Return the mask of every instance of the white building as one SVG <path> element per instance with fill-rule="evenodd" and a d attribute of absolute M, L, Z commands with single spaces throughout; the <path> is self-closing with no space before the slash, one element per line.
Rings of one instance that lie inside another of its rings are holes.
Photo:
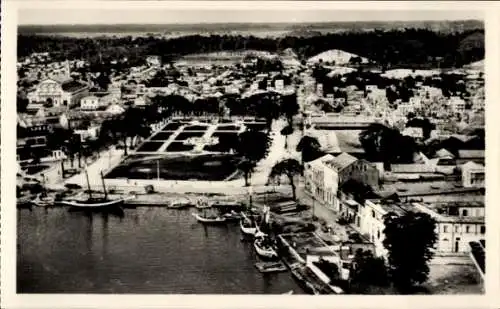
<path fill-rule="evenodd" d="M 370 240 L 374 245 L 376 255 L 386 257 L 388 252 L 384 247 L 383 242 L 385 238 L 384 232 L 385 226 L 383 216 L 391 212 L 397 215 L 403 215 L 409 211 L 427 213 L 436 220 L 436 232 L 438 240 L 434 247 L 437 253 L 467 253 L 469 250 L 469 242 L 485 239 L 484 210 L 484 203 L 478 202 L 468 202 L 460 203 L 452 202 L 436 204 L 427 204 L 415 203 L 407 204 L 397 203 L 383 204 L 376 200 L 367 200 L 360 211 L 360 231 L 368 236 Z"/>
<path fill-rule="evenodd" d="M 316 89 L 316 93 L 319 97 L 323 97 L 324 92 L 323 91 L 323 84 L 317 84 Z"/>
<path fill-rule="evenodd" d="M 146 60 L 147 64 L 151 66 L 156 66 L 158 67 L 162 65 L 161 58 L 160 56 L 156 55 L 151 55 L 146 58 Z"/>
<path fill-rule="evenodd" d="M 278 91 L 283 91 L 284 89 L 284 81 L 282 80 L 276 80 L 275 83 L 275 89 Z"/>
<path fill-rule="evenodd" d="M 87 95 L 89 89 L 88 85 L 81 83 L 81 82 L 72 80 L 67 82 L 60 82 L 50 79 L 46 79 L 38 84 L 33 92 L 30 92 L 27 97 L 30 103 L 49 103 L 56 107 L 61 106 L 72 106 L 79 103 L 79 99 Z"/>
<path fill-rule="evenodd" d="M 336 158 L 329 154 L 324 156 L 305 164 L 305 169 L 304 173 L 305 181 L 305 190 L 312 194 L 314 198 L 327 205 L 337 211 L 339 210 L 338 199 L 336 198 L 338 187 L 338 174 L 331 168 L 326 163 Z"/>
<path fill-rule="evenodd" d="M 139 96 L 141 97 L 137 97 L 134 101 L 134 105 L 139 106 L 143 106 L 148 105 L 150 101 L 149 98 L 148 98 L 144 96 Z"/>
<path fill-rule="evenodd" d="M 80 108 L 83 110 L 87 110 L 92 111 L 97 110 L 100 106 L 99 102 L 99 98 L 95 96 L 89 96 L 82 98 L 80 104 Z"/>
<path fill-rule="evenodd" d="M 484 188 L 485 184 L 485 167 L 475 162 L 470 161 L 462 165 L 462 180 L 463 186 L 468 188 L 473 187 Z"/>
<path fill-rule="evenodd" d="M 121 106 L 117 104 L 111 104 L 106 110 L 106 112 L 112 114 L 117 115 L 121 114 L 125 112 L 125 109 Z"/>
<path fill-rule="evenodd" d="M 417 139 L 422 139 L 423 137 L 423 132 L 422 128 L 418 127 L 407 127 L 400 133 L 404 136 L 408 136 Z"/>
<path fill-rule="evenodd" d="M 464 100 L 459 97 L 450 97 L 449 102 L 449 104 L 452 110 L 459 113 L 465 111 L 465 107 L 466 103 Z"/>
<path fill-rule="evenodd" d="M 463 203 L 443 203 L 430 207 L 426 205 L 418 204 L 414 204 L 418 211 L 425 212 L 434 218 L 437 222 L 436 231 L 438 238 L 435 248 L 437 252 L 446 253 L 466 253 L 470 251 L 469 242 L 485 239 L 486 235 L 484 213 L 484 203 L 479 203 L 465 202 Z M 439 214 L 435 209 L 442 209 Z M 452 208 L 455 213 L 449 214 Z"/>

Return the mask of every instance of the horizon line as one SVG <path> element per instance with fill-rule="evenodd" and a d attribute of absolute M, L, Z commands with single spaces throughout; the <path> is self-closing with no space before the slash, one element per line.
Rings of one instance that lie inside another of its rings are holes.
<path fill-rule="evenodd" d="M 484 20 L 477 18 L 467 18 L 465 19 L 440 19 L 418 20 L 370 20 L 348 21 L 301 21 L 263 22 L 245 21 L 247 22 L 207 22 L 199 21 L 201 22 L 183 23 L 150 23 L 146 22 L 142 23 L 69 23 L 65 24 L 61 23 L 49 24 L 18 24 L 18 27 L 29 26 L 45 26 L 49 27 L 60 26 L 108 26 L 131 25 L 198 25 L 202 24 L 211 25 L 230 25 L 253 24 L 267 24 L 271 25 L 284 24 L 314 24 L 337 23 L 394 23 L 407 22 L 414 23 L 437 22 L 456 22 L 477 21 L 484 24 Z"/>

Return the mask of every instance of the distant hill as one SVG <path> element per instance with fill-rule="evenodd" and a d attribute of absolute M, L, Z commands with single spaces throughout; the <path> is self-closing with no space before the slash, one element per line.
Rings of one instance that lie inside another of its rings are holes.
<path fill-rule="evenodd" d="M 143 61 L 143 55 L 161 55 L 164 61 L 171 61 L 189 54 L 202 54 L 227 51 L 256 50 L 278 53 L 288 49 L 295 53 L 299 61 L 305 60 L 330 50 L 338 50 L 344 53 L 325 54 L 325 58 L 339 58 L 334 62 L 347 62 L 352 54 L 371 61 L 379 65 L 381 69 L 390 69 L 401 68 L 412 69 L 457 68 L 469 63 L 484 59 L 484 29 L 480 27 L 475 29 L 460 31 L 438 31 L 426 29 L 405 28 L 401 29 L 364 31 L 333 31 L 321 35 L 273 37 L 264 38 L 247 29 L 237 33 L 233 30 L 228 34 L 218 34 L 203 32 L 187 35 L 156 36 L 136 35 L 130 39 L 129 34 L 119 35 L 115 39 L 101 38 L 97 35 L 65 36 L 55 36 L 18 34 L 17 52 L 19 57 L 27 56 L 34 52 L 50 52 L 55 59 L 88 59 L 97 66 L 104 61 L 126 58 L 132 63 L 139 63 Z M 447 23 L 433 23 L 434 27 L 444 24 L 450 29 L 456 27 L 463 29 L 471 24 L 465 22 L 459 23 L 455 22 Z M 258 30 L 262 33 L 277 33 L 281 32 L 271 28 L 277 25 L 267 25 L 267 30 Z M 355 63 L 361 62 L 356 56 Z M 193 29 L 188 30 L 193 33 Z"/>
<path fill-rule="evenodd" d="M 474 29 L 484 29 L 484 22 L 477 20 L 465 20 L 461 21 L 411 21 L 367 22 L 335 22 L 313 23 L 226 23 L 194 24 L 122 24 L 80 25 L 20 25 L 18 28 L 18 34 L 49 34 L 80 33 L 98 33 L 102 34 L 111 33 L 115 34 L 120 33 L 142 33 L 146 34 L 151 33 L 160 33 L 183 32 L 193 33 L 198 32 L 203 33 L 210 32 L 215 33 L 236 32 L 240 31 L 245 32 L 252 31 L 256 32 L 273 31 L 277 32 L 282 30 L 286 35 L 295 36 L 308 36 L 333 32 L 367 31 L 380 30 L 389 30 L 406 28 L 425 29 L 442 32 L 458 32 Z"/>

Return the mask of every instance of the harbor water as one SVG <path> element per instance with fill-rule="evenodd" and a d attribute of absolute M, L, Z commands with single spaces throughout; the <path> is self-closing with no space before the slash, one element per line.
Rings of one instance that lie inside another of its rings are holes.
<path fill-rule="evenodd" d="M 288 272 L 265 274 L 258 272 L 254 265 L 259 260 L 250 241 L 242 241 L 238 223 L 217 226 L 206 226 L 196 222 L 191 214 L 193 210 L 180 210 L 155 207 L 139 207 L 135 209 L 126 209 L 123 217 L 95 213 L 90 215 L 79 212 L 70 212 L 65 208 L 34 208 L 30 210 L 18 209 L 17 270 L 17 293 L 132 293 L 181 294 L 280 294 L 292 290 L 297 294 L 304 293 Z"/>

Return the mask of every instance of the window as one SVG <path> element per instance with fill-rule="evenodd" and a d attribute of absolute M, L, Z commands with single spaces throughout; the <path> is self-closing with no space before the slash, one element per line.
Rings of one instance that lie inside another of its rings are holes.
<path fill-rule="evenodd" d="M 464 232 L 469 233 L 470 233 L 470 226 L 467 225 L 466 227 L 466 231 Z"/>
<path fill-rule="evenodd" d="M 455 232 L 459 233 L 458 232 L 460 231 L 460 227 L 461 226 L 457 225 L 455 227 Z"/>
<path fill-rule="evenodd" d="M 376 216 L 374 211 L 372 209 L 372 217 L 375 218 L 375 216 Z"/>
<path fill-rule="evenodd" d="M 468 213 L 467 209 L 463 209 L 465 210 L 462 210 L 462 216 L 464 216 L 464 217 L 468 216 Z"/>
<path fill-rule="evenodd" d="M 449 226 L 445 225 L 443 227 L 443 232 L 446 233 L 448 232 L 448 227 Z"/>
<path fill-rule="evenodd" d="M 378 230 L 377 233 L 377 238 L 380 239 L 380 230 Z"/>
<path fill-rule="evenodd" d="M 484 225 L 480 227 L 480 232 L 481 234 L 485 234 L 485 226 Z"/>

